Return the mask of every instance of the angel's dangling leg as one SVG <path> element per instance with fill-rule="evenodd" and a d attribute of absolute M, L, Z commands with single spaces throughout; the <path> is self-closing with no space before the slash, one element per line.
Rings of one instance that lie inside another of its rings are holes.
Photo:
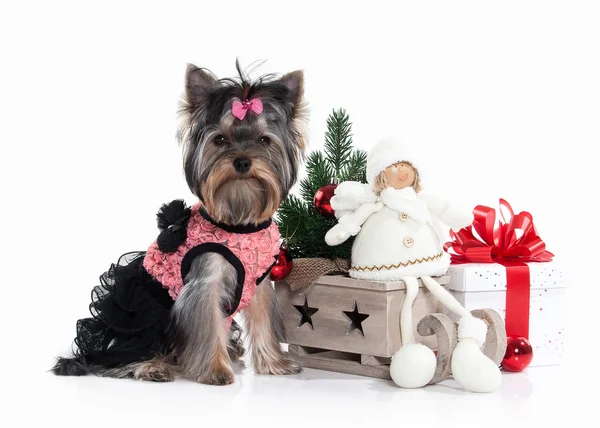
<path fill-rule="evenodd" d="M 430 277 L 425 276 L 420 278 L 431 293 L 448 309 L 460 317 L 458 324 L 458 343 L 452 355 L 451 368 L 454 379 L 466 389 L 476 392 L 491 392 L 499 388 L 501 384 L 501 374 L 497 365 L 482 353 L 481 348 L 485 342 L 487 327 L 484 321 L 475 317 L 467 310 L 444 288 L 437 282 Z"/>
<path fill-rule="evenodd" d="M 436 367 L 436 358 L 432 350 L 424 345 L 415 342 L 412 307 L 418 293 L 419 286 L 417 278 L 413 277 L 403 277 L 406 287 L 406 295 L 401 309 L 400 320 L 400 325 L 402 340 L 402 346 L 398 352 L 393 356 L 390 367 L 390 373 L 392 378 L 396 384 L 404 388 L 419 388 L 429 383 L 433 377 Z"/>

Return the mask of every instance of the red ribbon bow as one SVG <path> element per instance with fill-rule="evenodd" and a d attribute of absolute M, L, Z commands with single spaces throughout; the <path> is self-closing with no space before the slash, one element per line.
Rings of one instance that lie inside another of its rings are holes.
<path fill-rule="evenodd" d="M 453 263 L 491 263 L 503 261 L 508 262 L 550 262 L 555 255 L 545 250 L 545 244 L 538 234 L 530 213 L 524 211 L 516 215 L 506 200 L 500 199 L 500 212 L 502 221 L 495 228 L 496 212 L 493 208 L 479 205 L 473 209 L 474 219 L 473 224 L 454 233 L 451 229 L 450 233 L 451 241 L 444 244 L 444 250 L 450 254 Z"/>
<path fill-rule="evenodd" d="M 528 338 L 529 329 L 530 279 L 529 266 L 524 262 L 550 262 L 555 255 L 545 249 L 545 244 L 538 234 L 530 213 L 524 211 L 516 215 L 507 201 L 500 199 L 500 213 L 501 219 L 496 226 L 496 211 L 492 208 L 480 205 L 476 206 L 473 211 L 474 217 L 473 224 L 456 232 L 450 231 L 451 241 L 444 244 L 444 250 L 450 254 L 452 263 L 456 264 L 467 263 L 499 263 L 506 267 L 507 273 L 506 313 L 505 317 L 507 336 L 520 336 Z"/>

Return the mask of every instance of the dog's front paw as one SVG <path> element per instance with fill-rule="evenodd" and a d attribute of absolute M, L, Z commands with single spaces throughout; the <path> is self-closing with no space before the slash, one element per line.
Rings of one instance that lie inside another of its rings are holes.
<path fill-rule="evenodd" d="M 287 358 L 281 358 L 275 361 L 267 363 L 263 361 L 262 365 L 261 363 L 255 365 L 255 370 L 258 374 L 275 375 L 286 375 L 297 374 L 302 372 L 302 367 L 297 363 L 291 359 Z"/>
<path fill-rule="evenodd" d="M 220 386 L 225 385 L 229 385 L 234 383 L 234 375 L 231 369 L 222 368 L 217 370 L 212 371 L 203 376 L 198 378 L 197 381 L 204 384 L 211 385 L 218 385 Z"/>
<path fill-rule="evenodd" d="M 169 382 L 175 380 L 175 372 L 173 367 L 168 364 L 161 361 L 150 361 L 140 365 L 134 373 L 134 378 L 147 381 L 162 382 Z"/>

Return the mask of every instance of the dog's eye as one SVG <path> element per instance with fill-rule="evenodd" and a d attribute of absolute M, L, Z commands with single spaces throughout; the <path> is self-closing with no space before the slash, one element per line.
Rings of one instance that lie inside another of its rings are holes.
<path fill-rule="evenodd" d="M 270 137 L 266 136 L 262 136 L 260 139 L 260 141 L 266 144 L 270 144 L 271 142 L 271 141 Z"/>
<path fill-rule="evenodd" d="M 224 136 L 219 134 L 215 138 L 214 136 L 213 142 L 214 144 L 219 145 L 223 144 L 225 142 L 225 138 Z"/>

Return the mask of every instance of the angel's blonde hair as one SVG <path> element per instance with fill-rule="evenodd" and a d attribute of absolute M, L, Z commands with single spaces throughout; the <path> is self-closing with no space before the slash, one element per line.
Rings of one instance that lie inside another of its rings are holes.
<path fill-rule="evenodd" d="M 390 186 L 389 185 L 385 176 L 385 169 L 376 178 L 374 184 L 376 194 L 378 195 L 385 189 Z M 412 186 L 416 193 L 420 192 L 422 189 L 421 183 L 419 175 L 417 168 L 415 168 L 411 162 L 405 161 L 401 161 L 393 164 L 392 165 L 403 163 L 411 167 L 415 174 L 415 178 Z"/>

